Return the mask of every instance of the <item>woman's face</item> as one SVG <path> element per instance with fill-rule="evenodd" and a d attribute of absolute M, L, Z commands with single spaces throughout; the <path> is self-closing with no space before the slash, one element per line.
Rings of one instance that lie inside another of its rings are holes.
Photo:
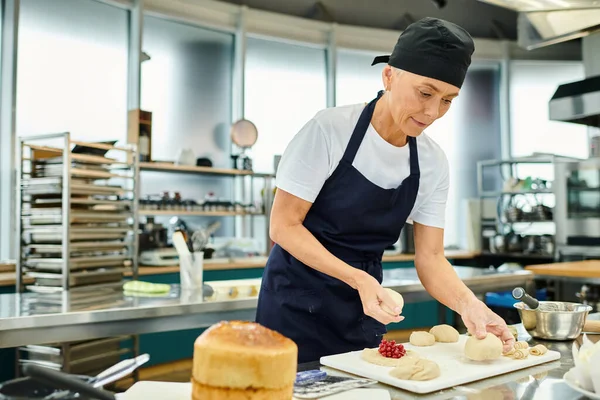
<path fill-rule="evenodd" d="M 386 98 L 388 108 L 396 127 L 408 136 L 416 137 L 436 120 L 444 115 L 449 110 L 452 100 L 459 95 L 459 88 L 445 82 L 404 71 L 394 69 L 387 65 L 383 71 L 383 82 L 388 91 Z"/>

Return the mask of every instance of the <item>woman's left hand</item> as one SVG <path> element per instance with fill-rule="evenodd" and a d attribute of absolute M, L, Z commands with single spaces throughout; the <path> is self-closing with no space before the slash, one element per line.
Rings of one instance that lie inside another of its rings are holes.
<path fill-rule="evenodd" d="M 487 332 L 494 334 L 503 342 L 504 346 L 503 351 L 507 352 L 514 346 L 515 340 L 512 334 L 509 330 L 504 320 L 499 316 L 490 310 L 483 302 L 476 298 L 474 298 L 464 305 L 460 313 L 463 321 L 465 325 L 471 334 L 480 339 L 485 338 Z"/>

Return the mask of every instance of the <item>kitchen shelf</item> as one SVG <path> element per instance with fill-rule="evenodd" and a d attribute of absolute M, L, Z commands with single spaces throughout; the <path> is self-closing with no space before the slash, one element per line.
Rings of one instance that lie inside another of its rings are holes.
<path fill-rule="evenodd" d="M 515 178 L 519 166 L 525 164 L 543 164 L 551 168 L 556 163 L 570 158 L 540 154 L 531 156 L 506 159 L 485 160 L 477 162 L 477 183 L 480 213 L 479 219 L 480 225 L 479 237 L 482 256 L 533 259 L 544 259 L 553 258 L 547 252 L 554 248 L 556 226 L 552 202 L 555 196 L 555 190 L 552 185 L 553 182 L 536 177 L 527 178 L 527 181 Z M 496 188 L 491 187 L 483 189 L 489 181 L 501 182 Z M 512 253 L 507 251 L 508 239 L 515 241 Z M 530 253 L 533 249 L 537 253 Z M 493 206 L 495 211 L 491 212 Z"/>
<path fill-rule="evenodd" d="M 503 191 L 497 192 L 485 191 L 480 193 L 480 197 L 489 197 L 491 198 L 506 195 L 524 195 L 547 194 L 552 194 L 554 193 L 552 189 L 542 189 L 544 190 L 521 191 Z"/>
<path fill-rule="evenodd" d="M 139 213 L 140 216 L 214 216 L 212 217 L 221 216 L 245 216 L 249 215 L 253 216 L 262 215 L 266 215 L 263 213 L 250 213 L 246 212 L 224 211 L 193 211 L 171 210 L 140 210 Z"/>
<path fill-rule="evenodd" d="M 137 179 L 137 149 L 133 146 L 122 147 L 98 143 L 73 140 L 68 132 L 19 138 L 17 200 L 17 236 L 19 240 L 16 268 L 16 288 L 18 292 L 37 290 L 67 291 L 83 286 L 95 286 L 109 282 L 120 283 L 126 271 L 137 277 Z M 81 153 L 78 146 L 97 151 L 87 151 L 94 154 Z M 118 174 L 110 172 L 116 165 L 121 169 Z M 50 147 L 49 142 L 59 143 Z"/>
<path fill-rule="evenodd" d="M 255 173 L 251 171 L 231 169 L 182 165 L 177 165 L 169 163 L 159 162 L 139 162 L 140 171 L 172 172 L 177 173 L 186 173 L 206 175 L 237 176 L 246 176 L 265 177 L 274 176 L 271 174 L 267 174 Z"/>

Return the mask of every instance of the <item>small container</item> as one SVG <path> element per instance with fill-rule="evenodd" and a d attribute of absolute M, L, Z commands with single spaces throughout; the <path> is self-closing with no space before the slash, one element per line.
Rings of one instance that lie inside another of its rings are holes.
<path fill-rule="evenodd" d="M 203 268 L 204 256 L 203 251 L 200 251 L 179 257 L 180 273 L 180 284 L 182 290 L 203 290 Z"/>

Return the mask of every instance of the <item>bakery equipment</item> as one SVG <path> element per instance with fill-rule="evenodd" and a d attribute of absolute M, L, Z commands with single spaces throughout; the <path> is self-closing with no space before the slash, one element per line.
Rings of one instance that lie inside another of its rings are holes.
<path fill-rule="evenodd" d="M 92 143 L 73 140 L 68 132 L 19 138 L 17 197 L 17 229 L 20 247 L 17 256 L 17 268 L 16 285 L 19 292 L 45 287 L 61 291 L 88 285 L 97 285 L 121 281 L 126 271 L 137 277 L 137 194 L 136 183 L 137 157 L 135 147 L 117 147 L 114 141 Z M 24 278 L 32 278 L 34 283 L 25 287 L 23 283 Z"/>
<path fill-rule="evenodd" d="M 35 399 L 54 400 L 65 400 L 76 399 L 80 400 L 93 399 L 114 399 L 114 395 L 99 388 L 116 381 L 130 374 L 150 359 L 147 353 L 134 358 L 124 360 L 113 365 L 93 377 L 89 376 L 68 374 L 51 369 L 45 366 L 33 364 L 26 365 L 23 369 L 26 377 L 12 380 L 0 385 L 0 400 L 31 400 Z"/>
<path fill-rule="evenodd" d="M 556 205 L 554 215 L 556 223 L 556 243 L 558 247 L 589 248 L 593 251 L 600 243 L 600 158 L 596 157 L 590 159 L 570 162 L 562 162 L 555 164 L 555 182 L 554 189 L 556 196 Z"/>
<path fill-rule="evenodd" d="M 179 258 L 176 248 L 168 247 L 170 248 L 163 248 L 144 251 L 140 254 L 139 261 L 141 265 L 148 266 L 168 266 L 176 264 Z"/>
<path fill-rule="evenodd" d="M 523 301 L 513 305 L 518 311 L 522 322 L 525 329 L 532 337 L 537 338 L 551 340 L 567 340 L 576 339 L 583 331 L 600 333 L 600 324 L 596 321 L 587 321 L 587 316 L 592 309 L 592 306 L 577 303 L 563 302 L 555 302 L 541 301 L 536 309 L 530 309 Z"/>
<path fill-rule="evenodd" d="M 252 170 L 252 162 L 246 153 L 256 142 L 258 137 L 258 132 L 256 126 L 251 121 L 244 119 L 240 119 L 231 126 L 231 136 L 232 142 L 241 148 L 241 154 L 231 156 L 234 161 L 233 169 L 240 169 L 238 163 L 238 156 L 241 161 L 242 165 L 241 169 L 248 170 Z"/>

